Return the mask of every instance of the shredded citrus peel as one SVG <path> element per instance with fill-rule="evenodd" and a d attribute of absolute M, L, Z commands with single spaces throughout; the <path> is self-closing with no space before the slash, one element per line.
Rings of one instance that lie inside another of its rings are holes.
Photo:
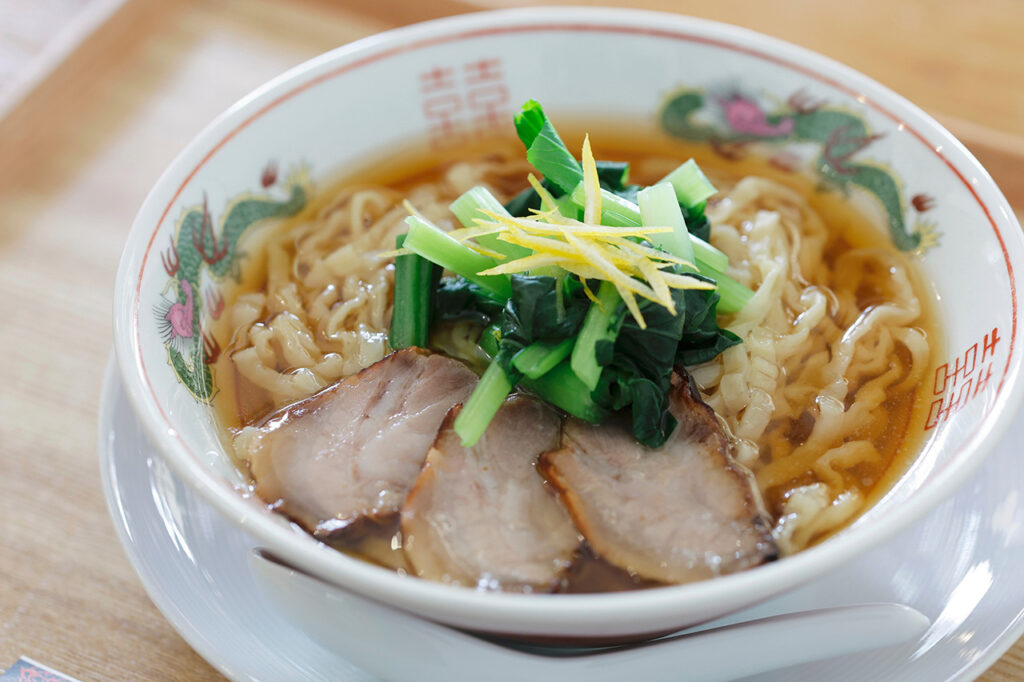
<path fill-rule="evenodd" d="M 557 203 L 553 196 L 550 193 L 531 172 L 527 179 L 532 188 L 536 191 L 541 200 L 541 207 L 547 212 L 558 214 Z"/>
<path fill-rule="evenodd" d="M 585 194 L 584 211 L 584 222 L 588 224 L 599 224 L 602 216 L 602 200 L 600 184 L 595 160 L 593 156 L 588 134 L 583 141 L 581 160 L 583 172 L 583 181 Z"/>
<path fill-rule="evenodd" d="M 560 214 L 556 200 L 533 174 L 526 179 L 541 198 L 541 210 L 532 210 L 532 216 L 515 218 L 484 210 L 475 227 L 457 229 L 446 234 L 477 252 L 503 262 L 476 274 L 483 275 L 518 274 L 545 267 L 556 266 L 579 277 L 588 298 L 599 306 L 599 301 L 587 285 L 587 279 L 605 280 L 612 283 L 631 314 L 641 328 L 647 328 L 635 297 L 639 296 L 664 306 L 671 314 L 676 314 L 671 289 L 716 289 L 715 284 L 687 275 L 663 271 L 678 264 L 696 271 L 695 264 L 637 241 L 652 235 L 673 232 L 673 227 L 646 226 L 640 227 L 616 227 L 601 225 L 602 203 L 600 183 L 589 141 L 587 136 L 583 142 L 582 157 L 584 200 L 584 219 L 580 221 Z M 496 235 L 499 240 L 533 250 L 531 255 L 511 260 L 493 250 L 484 248 L 473 240 L 481 235 Z M 381 259 L 413 253 L 403 248 L 380 254 Z M 426 220 L 407 200 L 402 204 L 410 214 Z"/>

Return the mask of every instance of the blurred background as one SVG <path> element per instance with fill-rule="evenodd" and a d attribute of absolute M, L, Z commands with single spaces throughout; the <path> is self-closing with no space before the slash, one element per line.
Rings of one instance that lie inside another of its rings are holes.
<path fill-rule="evenodd" d="M 116 268 L 132 219 L 151 185 L 180 149 L 214 116 L 259 84 L 314 55 L 359 38 L 400 25 L 465 12 L 542 3 L 477 0 L 0 0 L 0 297 L 5 310 L 0 329 L 0 475 L 5 487 L 0 511 L 0 669 L 26 654 L 82 679 L 220 679 L 173 630 L 148 600 L 119 546 L 106 513 L 96 461 L 97 407 L 103 374 L 111 349 L 111 299 Z M 646 0 L 631 3 L 608 0 L 603 3 L 690 14 L 748 27 L 823 53 L 869 75 L 912 100 L 948 126 L 990 170 L 1019 214 L 1024 207 L 1024 6 L 1020 0 L 772 0 Z M 1024 644 L 1019 643 L 983 676 L 983 680 L 1024 680 Z"/>

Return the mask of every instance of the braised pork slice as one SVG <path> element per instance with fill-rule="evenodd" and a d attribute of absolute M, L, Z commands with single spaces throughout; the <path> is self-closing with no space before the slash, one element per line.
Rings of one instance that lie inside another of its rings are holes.
<path fill-rule="evenodd" d="M 571 418 L 563 428 L 562 449 L 543 455 L 537 467 L 559 491 L 580 531 L 599 555 L 636 575 L 668 583 L 682 583 L 739 571 L 774 558 L 777 553 L 751 474 L 730 459 L 727 437 L 710 407 L 704 404 L 687 380 L 675 377 L 669 407 L 680 424 L 663 447 L 655 451 L 638 443 L 624 424 L 612 422 L 594 426 Z"/>
<path fill-rule="evenodd" d="M 394 352 L 373 365 L 306 400 L 268 417 L 246 447 L 257 494 L 308 530 L 322 537 L 342 530 L 361 519 L 379 519 L 398 512 L 422 466 L 428 450 L 447 411 L 467 398 L 477 383 L 477 376 L 460 362 L 413 347 Z"/>
<path fill-rule="evenodd" d="M 452 425 L 462 406 L 453 407 L 441 428 L 401 514 L 404 553 L 417 574 L 427 578 L 482 588 L 518 591 L 552 590 L 580 541 L 567 511 L 535 469 L 538 455 L 559 446 L 560 418 L 549 408 L 527 397 L 512 397 L 503 404 L 476 445 L 464 448 Z"/>

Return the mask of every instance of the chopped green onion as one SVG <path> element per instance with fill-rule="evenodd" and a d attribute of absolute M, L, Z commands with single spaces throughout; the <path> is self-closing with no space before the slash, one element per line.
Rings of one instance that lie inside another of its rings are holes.
<path fill-rule="evenodd" d="M 492 360 L 471 395 L 465 402 L 454 423 L 454 431 L 461 437 L 463 447 L 469 447 L 475 445 L 511 390 L 513 385 L 506 373 L 497 360 Z"/>
<path fill-rule="evenodd" d="M 440 276 L 440 268 L 420 255 L 413 253 L 395 257 L 395 267 L 392 321 L 389 333 L 389 345 L 396 350 L 412 346 L 426 347 L 429 338 L 431 306 L 431 300 Z M 407 236 L 403 234 L 396 237 L 396 248 L 402 248 Z"/>
<path fill-rule="evenodd" d="M 551 370 L 571 353 L 574 343 L 574 338 L 567 338 L 556 344 L 538 342 L 534 343 L 518 352 L 513 358 L 512 365 L 530 379 L 537 379 Z"/>
<path fill-rule="evenodd" d="M 696 207 L 718 192 L 694 160 L 690 159 L 671 172 L 658 183 L 668 183 L 672 185 L 675 191 L 678 202 L 689 208 Z"/>
<path fill-rule="evenodd" d="M 487 189 L 481 186 L 476 186 L 464 193 L 451 204 L 449 208 L 459 221 L 466 227 L 477 227 L 476 219 L 491 220 L 483 211 L 487 211 L 500 216 L 511 218 L 511 214 L 503 206 Z M 485 248 L 503 255 L 510 259 L 516 259 L 523 258 L 532 254 L 530 249 L 503 241 L 493 234 L 486 234 L 475 237 L 475 241 Z"/>
<path fill-rule="evenodd" d="M 608 281 L 602 281 L 597 294 L 597 302 L 591 303 L 573 348 L 571 359 L 571 368 L 576 375 L 591 392 L 597 387 L 602 368 L 597 359 L 596 346 L 599 341 L 615 341 L 623 319 L 621 315 L 616 316 L 616 310 L 621 299 L 614 285 Z"/>
<path fill-rule="evenodd" d="M 410 216 L 405 219 L 410 229 L 404 245 L 413 252 L 479 285 L 502 300 L 510 299 L 512 291 L 508 275 L 482 275 L 476 274 L 499 264 L 496 260 L 478 253 L 454 239 L 439 228 L 416 216 Z"/>
<path fill-rule="evenodd" d="M 642 224 L 649 227 L 672 227 L 674 232 L 648 235 L 649 241 L 671 254 L 691 263 L 695 263 L 694 249 L 690 241 L 684 217 L 672 185 L 665 182 L 640 190 L 637 197 Z"/>

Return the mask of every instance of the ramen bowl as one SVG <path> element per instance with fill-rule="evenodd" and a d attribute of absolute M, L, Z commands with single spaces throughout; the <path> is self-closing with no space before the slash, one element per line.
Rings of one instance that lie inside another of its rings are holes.
<path fill-rule="evenodd" d="M 678 16 L 630 10 L 549 8 L 474 14 L 421 24 L 373 36 L 320 56 L 275 79 L 240 101 L 201 132 L 160 177 L 134 222 L 117 276 L 115 318 L 116 353 L 123 383 L 148 436 L 176 474 L 266 549 L 304 572 L 342 589 L 454 627 L 533 638 L 622 639 L 677 629 L 733 612 L 812 580 L 859 556 L 907 526 L 952 493 L 980 463 L 1007 427 L 1024 394 L 1018 295 L 1024 270 L 1024 240 L 1009 205 L 984 169 L 950 133 L 908 101 L 849 68 L 795 46 L 736 27 Z M 924 377 L 928 407 L 920 453 L 892 488 L 854 523 L 819 545 L 755 569 L 702 582 L 622 593 L 555 595 L 489 593 L 404 576 L 330 549 L 246 493 L 248 482 L 228 454 L 210 403 L 220 381 L 209 364 L 228 340 L 214 338 L 209 325 L 223 310 L 223 289 L 246 263 L 228 208 L 251 199 L 249 221 L 294 213 L 308 201 L 310 187 L 411 142 L 441 151 L 509 128 L 512 112 L 527 98 L 541 101 L 552 117 L 640 122 L 674 138 L 711 140 L 724 147 L 753 144 L 791 169 L 839 184 L 873 216 L 882 234 L 917 261 L 933 298 L 943 335 L 936 369 Z M 865 167 L 878 182 L 855 181 Z"/>

